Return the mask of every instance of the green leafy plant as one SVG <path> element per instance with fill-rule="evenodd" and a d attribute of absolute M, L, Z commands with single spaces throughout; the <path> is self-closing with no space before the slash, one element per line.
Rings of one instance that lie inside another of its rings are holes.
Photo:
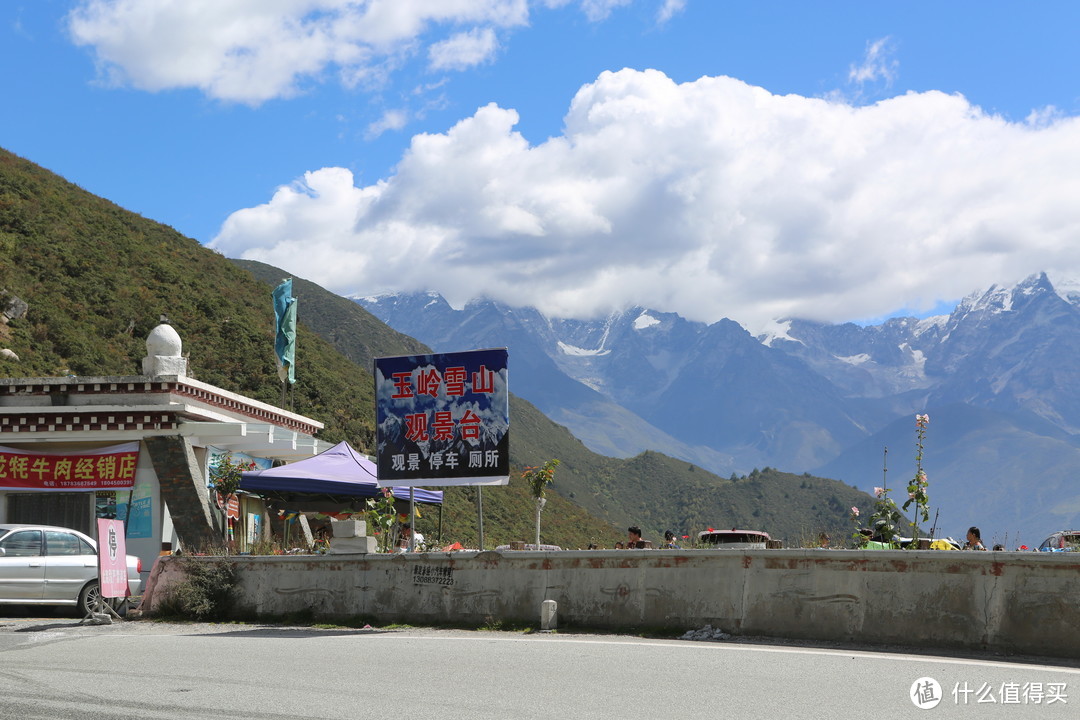
<path fill-rule="evenodd" d="M 914 518 L 910 523 L 913 530 L 913 536 L 911 547 L 917 548 L 920 535 L 919 521 L 925 522 L 929 521 L 928 496 L 927 490 L 928 484 L 927 476 L 922 466 L 926 428 L 929 422 L 929 416 L 925 414 L 916 414 L 916 473 L 907 486 L 909 497 L 902 507 L 905 511 L 913 504 L 915 505 Z"/>
<path fill-rule="evenodd" d="M 397 516 L 394 503 L 394 499 L 389 489 L 385 488 L 380 498 L 366 500 L 366 515 L 367 521 L 372 528 L 376 538 L 379 552 L 391 552 L 391 531 Z"/>
<path fill-rule="evenodd" d="M 242 461 L 238 460 L 234 462 L 231 453 L 227 453 L 223 456 L 218 458 L 217 462 L 210 467 L 210 480 L 211 488 L 226 499 L 236 493 L 241 482 L 242 472 L 252 470 L 256 467 L 254 461 Z"/>
<path fill-rule="evenodd" d="M 854 529 L 851 536 L 853 543 L 856 548 L 863 547 L 869 538 L 863 531 L 861 517 L 861 512 L 857 506 L 852 506 L 850 510 L 850 519 L 854 526 Z M 815 540 L 815 545 L 817 544 Z"/>
<path fill-rule="evenodd" d="M 529 466 L 524 469 L 521 477 L 525 479 L 536 502 L 536 550 L 540 549 L 540 522 L 541 512 L 545 504 L 546 487 L 554 482 L 554 473 L 560 463 L 559 459 L 551 459 L 539 467 Z"/>
<path fill-rule="evenodd" d="M 872 507 L 872 511 L 868 518 L 867 535 L 860 522 L 858 508 L 852 507 L 852 519 L 856 524 L 856 529 L 852 536 L 856 547 L 866 547 L 868 541 L 873 540 L 895 548 L 899 548 L 900 528 L 906 519 L 889 494 L 891 490 L 886 486 L 888 447 L 883 449 L 883 485 L 873 490 L 875 500 Z"/>
<path fill-rule="evenodd" d="M 521 476 L 528 483 L 531 494 L 535 498 L 540 499 L 546 497 L 546 487 L 554 482 L 554 476 L 555 470 L 560 463 L 559 459 L 551 459 L 539 467 L 531 466 L 525 468 Z"/>
<path fill-rule="evenodd" d="M 218 458 L 216 463 L 210 466 L 210 481 L 211 489 L 218 494 L 222 510 L 222 523 L 223 535 L 226 545 L 231 547 L 233 541 L 228 516 L 227 506 L 229 501 L 235 494 L 241 482 L 242 472 L 254 469 L 257 465 L 252 461 L 233 460 L 232 453 L 228 453 Z"/>
<path fill-rule="evenodd" d="M 890 489 L 885 487 L 874 487 L 874 493 L 875 497 L 874 510 L 869 519 L 872 534 L 878 541 L 896 547 L 899 536 L 899 529 L 905 518 L 889 494 Z"/>

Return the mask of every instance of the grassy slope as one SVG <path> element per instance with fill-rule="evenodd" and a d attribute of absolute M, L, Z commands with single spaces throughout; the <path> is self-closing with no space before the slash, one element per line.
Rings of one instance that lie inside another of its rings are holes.
<path fill-rule="evenodd" d="M 0 360 L 0 376 L 139 375 L 147 335 L 165 313 L 180 333 L 192 377 L 273 404 L 280 399 L 273 349 L 273 313 L 267 288 L 218 254 L 165 226 L 119 208 L 10 153 L 0 150 L 0 287 L 30 304 L 26 318 L 10 322 L 4 343 L 20 357 L 18 362 Z M 373 386 L 356 375 L 354 366 L 306 327 L 298 330 L 307 370 L 296 386 L 295 410 L 326 422 L 325 439 L 371 443 Z"/>

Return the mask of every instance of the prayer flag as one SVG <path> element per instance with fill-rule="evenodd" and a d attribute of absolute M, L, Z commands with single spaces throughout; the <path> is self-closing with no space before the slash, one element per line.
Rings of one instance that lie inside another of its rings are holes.
<path fill-rule="evenodd" d="M 272 293 L 276 324 L 276 332 L 275 349 L 279 362 L 279 375 L 283 381 L 287 379 L 290 384 L 295 383 L 296 314 L 296 306 L 297 300 L 292 295 L 292 278 L 283 281 Z"/>

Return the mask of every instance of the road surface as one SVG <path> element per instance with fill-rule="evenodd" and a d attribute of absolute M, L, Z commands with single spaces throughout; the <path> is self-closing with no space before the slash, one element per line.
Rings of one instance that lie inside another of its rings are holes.
<path fill-rule="evenodd" d="M 825 648 L 736 640 L 709 642 L 561 632 L 535 633 L 404 628 L 364 629 L 130 621 L 109 625 L 82 625 L 74 618 L 0 617 L 0 718 L 100 720 L 110 718 L 190 720 L 197 718 L 321 719 L 392 718 L 689 720 L 910 717 L 1031 718 L 1074 718 L 1080 716 L 1080 669 L 1074 664 L 1050 660 L 912 654 L 866 649 Z"/>

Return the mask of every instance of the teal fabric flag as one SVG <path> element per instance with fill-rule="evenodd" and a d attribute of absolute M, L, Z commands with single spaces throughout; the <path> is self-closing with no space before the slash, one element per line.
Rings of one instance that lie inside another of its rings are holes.
<path fill-rule="evenodd" d="M 283 281 L 272 293 L 276 324 L 275 351 L 279 361 L 279 375 L 283 381 L 287 378 L 290 384 L 295 383 L 296 310 L 297 299 L 292 296 L 292 278 Z"/>

